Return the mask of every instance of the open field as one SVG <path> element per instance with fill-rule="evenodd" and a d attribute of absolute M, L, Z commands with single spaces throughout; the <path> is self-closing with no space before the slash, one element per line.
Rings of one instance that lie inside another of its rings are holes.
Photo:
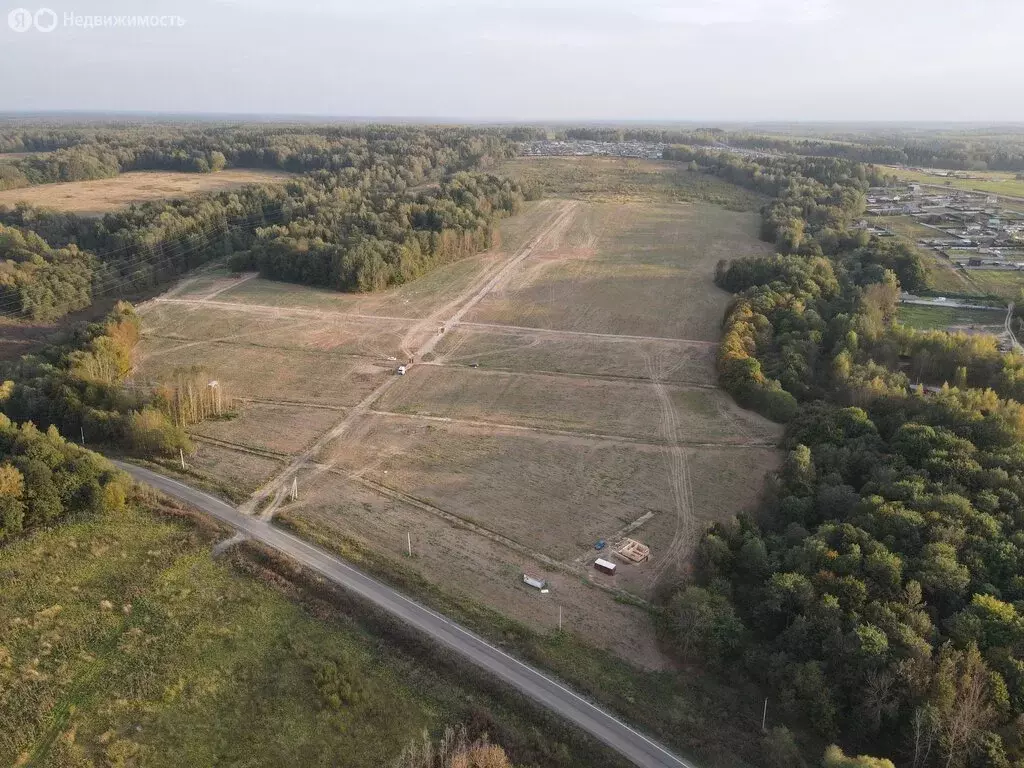
<path fill-rule="evenodd" d="M 898 309 L 898 321 L 913 328 L 924 330 L 939 329 L 992 329 L 1000 334 L 1003 330 L 1005 311 L 999 310 L 976 310 L 954 307 L 947 307 L 901 304 Z"/>
<path fill-rule="evenodd" d="M 521 269 L 497 286 L 465 319 L 470 322 L 533 327 L 560 330 L 716 342 L 729 295 L 712 284 L 714 269 L 719 260 L 771 251 L 769 247 L 756 239 L 758 216 L 733 212 L 705 204 L 623 204 L 593 203 L 577 216 L 561 237 L 547 241 L 527 268 Z"/>
<path fill-rule="evenodd" d="M 287 456 L 297 453 L 310 445 L 338 419 L 338 410 L 330 409 L 290 406 L 269 403 L 252 402 L 241 404 L 235 418 L 209 420 L 194 426 L 194 434 L 213 440 L 225 442 L 258 451 Z"/>
<path fill-rule="evenodd" d="M 190 470 L 217 483 L 229 478 L 254 494 L 246 508 L 265 516 L 279 512 L 331 541 L 352 541 L 395 563 L 403 562 L 440 589 L 462 594 L 540 632 L 551 629 L 550 603 L 520 582 L 523 571 L 549 578 L 560 606 L 586 640 L 652 670 L 665 666 L 643 603 L 661 579 L 683 570 L 701 527 L 754 505 L 766 472 L 777 466 L 780 427 L 738 407 L 715 386 L 714 363 L 721 319 L 730 297 L 711 282 L 717 260 L 771 250 L 757 240 L 757 215 L 667 196 L 667 164 L 655 164 L 624 204 L 559 198 L 526 205 L 521 215 L 500 222 L 499 243 L 490 251 L 440 268 L 408 284 L 374 294 L 342 294 L 209 270 L 141 307 L 144 335 L 136 381 L 157 383 L 182 367 L 203 366 L 239 404 L 236 418 L 203 423 L 194 430 L 199 449 Z M 651 562 L 623 566 L 614 578 L 591 568 L 596 539 L 614 541 L 628 533 L 652 546 Z M 299 500 L 285 501 L 281 489 L 298 477 Z M 395 366 L 414 359 L 407 376 L 394 376 Z M 415 557 L 406 557 L 410 534 Z"/>
<path fill-rule="evenodd" d="M 291 176 L 285 172 L 268 170 L 229 169 L 209 174 L 157 171 L 130 172 L 106 179 L 41 185 L 10 190 L 0 191 L 0 205 L 12 206 L 20 202 L 87 216 L 97 216 L 136 203 L 153 200 L 178 198 L 205 192 L 218 192 L 237 188 L 248 184 L 281 182 Z"/>
<path fill-rule="evenodd" d="M 254 492 L 258 486 L 282 467 L 282 461 L 272 456 L 263 456 L 234 449 L 228 446 L 197 440 L 194 453 L 188 458 L 188 466 L 190 471 L 211 479 L 219 485 L 229 487 L 234 491 L 233 498 L 243 498 Z"/>
<path fill-rule="evenodd" d="M 549 632 L 557 627 L 559 604 L 563 609 L 563 618 L 574 631 L 594 645 L 608 649 L 642 669 L 665 669 L 667 662 L 658 649 L 646 611 L 602 593 L 587 583 L 591 573 L 582 569 L 576 573 L 547 565 L 528 553 L 518 551 L 473 528 L 451 522 L 427 512 L 413 499 L 407 499 L 350 479 L 331 474 L 320 476 L 298 503 L 285 509 L 288 516 L 321 529 L 325 536 L 349 536 L 392 562 L 401 562 L 446 591 L 464 594 L 474 601 L 492 607 L 539 632 Z M 521 583 L 523 571 L 548 580 L 554 600 Z M 406 553 L 410 535 L 413 552 L 411 560 Z"/>
<path fill-rule="evenodd" d="M 545 194 L 610 202 L 705 202 L 739 211 L 757 211 L 768 198 L 709 175 L 690 171 L 682 163 L 626 158 L 585 157 L 523 157 L 505 161 L 497 167 L 496 172 L 516 179 L 525 184 L 540 187 Z"/>
<path fill-rule="evenodd" d="M 219 382 L 229 396 L 290 402 L 297 401 L 318 405 L 351 406 L 358 402 L 392 372 L 393 366 L 370 359 L 332 352 L 268 347 L 251 344 L 220 343 L 210 344 L 183 343 L 161 338 L 143 349 L 143 380 L 154 382 L 170 380 L 175 370 L 200 366 Z"/>
<path fill-rule="evenodd" d="M 421 675 L 351 625 L 316 620 L 273 589 L 211 558 L 209 543 L 190 526 L 159 520 L 149 513 L 131 510 L 98 520 L 63 525 L 5 545 L 0 554 L 4 585 L 0 598 L 0 762 L 5 765 L 281 765 L 285 764 L 367 766 L 384 765 L 424 728 L 440 729 L 453 717 L 452 702 L 436 698 L 439 690 Z M 318 682 L 318 669 L 334 663 L 342 683 L 354 686 L 338 708 L 325 701 L 331 689 Z"/>
<path fill-rule="evenodd" d="M 1002 270 L 970 269 L 968 273 L 972 281 L 986 294 L 992 294 L 1008 300 L 1015 301 L 1019 298 L 1021 289 L 1024 288 L 1024 271 Z"/>
<path fill-rule="evenodd" d="M 902 180 L 949 187 L 955 189 L 1024 198 L 1024 180 L 1017 179 L 1015 173 L 995 171 L 970 171 L 971 180 L 939 176 L 909 169 L 891 166 L 884 166 L 887 173 L 892 173 Z"/>
<path fill-rule="evenodd" d="M 675 508 L 666 474 L 669 459 L 667 447 L 596 438 L 493 427 L 485 424 L 448 423 L 375 413 L 363 419 L 349 436 L 333 445 L 325 456 L 336 470 L 400 492 L 513 540 L 526 548 L 566 563 L 588 554 L 598 539 L 614 540 L 627 527 L 644 518 L 643 529 L 658 558 L 672 537 L 672 525 L 663 526 L 663 536 L 651 540 L 652 518 L 674 521 Z M 774 451 L 769 448 L 732 447 L 725 445 L 711 449 L 687 449 L 687 454 L 702 482 L 695 482 L 695 503 L 705 521 L 723 520 L 754 504 L 760 483 L 710 483 L 717 466 L 726 463 L 742 477 L 773 462 Z"/>

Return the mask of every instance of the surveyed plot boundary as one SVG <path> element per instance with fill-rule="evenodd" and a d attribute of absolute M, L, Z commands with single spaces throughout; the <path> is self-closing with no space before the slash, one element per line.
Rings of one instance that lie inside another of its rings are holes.
<path fill-rule="evenodd" d="M 439 269 L 433 276 L 373 295 L 342 295 L 244 276 L 204 275 L 178 292 L 149 301 L 143 316 L 154 378 L 183 365 L 202 365 L 233 388 L 236 402 L 249 403 L 236 420 L 194 429 L 203 452 L 195 468 L 216 478 L 230 470 L 237 489 L 252 494 L 240 509 L 254 518 L 271 520 L 278 511 L 328 542 L 355 542 L 387 560 L 402 557 L 425 578 L 466 589 L 473 598 L 543 630 L 547 620 L 519 578 L 520 572 L 548 579 L 580 632 L 614 628 L 598 645 L 652 670 L 664 663 L 637 607 L 650 596 L 652 574 L 676 574 L 686 563 L 660 563 L 688 556 L 702 525 L 746 508 L 760 483 L 735 482 L 774 464 L 777 437 L 757 419 L 749 419 L 714 384 L 717 334 L 705 321 L 704 292 L 712 293 L 705 243 L 719 224 L 728 228 L 725 242 L 747 248 L 745 221 L 694 218 L 693 210 L 674 220 L 675 207 L 640 208 L 606 221 L 609 209 L 576 200 L 546 200 L 501 229 L 506 245 Z M 596 541 L 614 542 L 635 535 L 653 547 L 650 564 L 625 565 L 611 578 L 590 568 Z M 282 423 L 262 421 L 261 404 L 294 408 Z M 674 249 L 692 221 L 706 240 Z M 524 311 L 500 312 L 509 302 L 520 302 Z M 405 377 L 395 371 L 407 361 L 415 363 Z M 556 290 L 547 296 L 545 280 L 556 280 Z M 567 310 L 546 312 L 557 299 Z"/>
<path fill-rule="evenodd" d="M 454 314 L 445 321 L 446 325 L 456 323 L 486 295 L 501 278 L 530 255 L 541 242 L 560 226 L 567 224 L 578 204 L 564 202 L 557 205 L 556 211 L 538 234 L 508 258 L 486 271 L 481 279 L 473 283 L 461 296 L 450 302 L 419 323 L 408 333 L 403 341 L 403 348 L 419 333 L 437 324 L 438 319 L 456 306 Z M 390 376 L 366 396 L 332 428 L 291 462 L 286 469 L 261 487 L 240 509 L 248 515 L 272 496 L 272 501 L 264 507 L 261 516 L 269 519 L 277 509 L 283 499 L 285 487 L 307 463 L 331 442 L 343 435 L 357 418 L 364 413 L 399 380 Z M 431 336 L 417 349 L 414 355 L 420 357 L 431 352 L 439 340 L 439 333 Z"/>

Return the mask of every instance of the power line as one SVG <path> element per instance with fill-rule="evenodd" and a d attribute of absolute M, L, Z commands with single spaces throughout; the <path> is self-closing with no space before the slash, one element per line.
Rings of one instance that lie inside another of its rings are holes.
<path fill-rule="evenodd" d="M 200 231 L 204 240 L 184 249 L 180 249 L 175 253 L 165 254 L 159 258 L 152 258 L 141 254 L 137 259 L 120 262 L 118 272 L 93 281 L 90 287 L 94 298 L 122 286 L 134 282 L 134 277 L 149 268 L 158 268 L 168 266 L 210 245 L 209 241 L 220 228 L 220 224 L 214 224 Z M 20 310 L 22 302 L 17 299 L 0 303 L 0 312 Z M 243 224 L 235 224 L 224 227 L 224 235 L 229 231 L 243 228 Z M 255 214 L 247 219 L 259 217 L 265 221 L 277 217 L 268 217 L 263 214 Z M 140 268 L 126 274 L 125 268 L 138 267 Z M 258 221 L 249 221 L 249 225 L 261 223 Z M 278 212 L 279 217 L 284 212 Z"/>
<path fill-rule="evenodd" d="M 119 288 L 134 283 L 136 277 L 148 270 L 154 270 L 178 264 L 188 256 L 210 246 L 210 240 L 219 233 L 226 235 L 233 231 L 238 231 L 254 226 L 278 224 L 287 212 L 280 210 L 268 215 L 264 212 L 252 214 L 244 219 L 243 223 L 227 224 L 212 222 L 204 228 L 182 234 L 201 237 L 201 241 L 182 249 L 177 241 L 173 244 L 176 252 L 164 253 L 173 249 L 170 243 L 155 243 L 163 255 L 154 259 L 152 254 L 139 254 L 136 258 L 112 263 L 103 260 L 112 254 L 147 247 L 139 244 L 128 245 L 99 254 L 93 254 L 100 266 L 111 266 L 115 272 L 93 280 L 90 287 L 93 300 Z M 0 314 L 20 313 L 23 303 L 19 298 L 0 303 Z M 129 273 L 124 270 L 133 267 L 138 267 Z"/>

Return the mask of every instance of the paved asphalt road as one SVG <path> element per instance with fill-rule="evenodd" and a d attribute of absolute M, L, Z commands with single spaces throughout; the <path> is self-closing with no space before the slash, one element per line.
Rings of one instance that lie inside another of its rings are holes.
<path fill-rule="evenodd" d="M 247 536 L 285 554 L 346 589 L 370 601 L 483 668 L 608 745 L 642 768 L 697 768 L 694 764 L 677 757 L 663 747 L 534 668 L 519 661 L 460 626 L 362 573 L 338 558 L 262 520 L 244 515 L 225 502 L 173 479 L 147 469 L 120 462 L 113 462 L 139 481 L 148 484 L 221 520 Z"/>

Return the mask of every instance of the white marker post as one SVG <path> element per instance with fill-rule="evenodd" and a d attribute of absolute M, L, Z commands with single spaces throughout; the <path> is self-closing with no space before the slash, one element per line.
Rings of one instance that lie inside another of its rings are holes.
<path fill-rule="evenodd" d="M 766 697 L 764 704 L 762 722 L 762 731 L 766 730 L 765 729 L 768 698 Z"/>
<path fill-rule="evenodd" d="M 411 558 L 412 557 L 411 536 L 411 532 L 408 532 L 407 535 L 408 553 L 408 557 Z"/>
<path fill-rule="evenodd" d="M 183 449 L 179 448 L 180 461 L 182 470 L 186 470 L 186 466 L 183 454 Z"/>

